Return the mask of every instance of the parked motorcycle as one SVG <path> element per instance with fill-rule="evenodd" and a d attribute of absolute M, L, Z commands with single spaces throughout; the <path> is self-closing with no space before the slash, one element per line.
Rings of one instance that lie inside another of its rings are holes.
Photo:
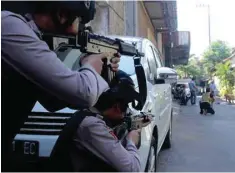
<path fill-rule="evenodd" d="M 174 100 L 175 99 L 179 100 L 179 101 L 181 105 L 187 105 L 188 100 L 191 98 L 191 94 L 189 88 L 188 90 L 187 84 L 177 84 L 173 91 Z"/>

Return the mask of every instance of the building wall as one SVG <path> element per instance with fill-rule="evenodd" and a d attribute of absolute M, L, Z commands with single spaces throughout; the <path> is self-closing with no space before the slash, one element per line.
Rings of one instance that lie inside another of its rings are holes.
<path fill-rule="evenodd" d="M 118 35 L 137 36 L 147 38 L 159 49 L 163 63 L 164 61 L 164 49 L 162 46 L 162 35 L 158 35 L 158 41 L 156 38 L 155 30 L 153 26 L 146 10 L 144 6 L 143 2 L 139 1 L 104 1 L 100 2 L 97 2 L 97 12 L 95 17 L 91 24 L 93 28 L 94 32 L 104 35 Z"/>
<path fill-rule="evenodd" d="M 137 21 L 138 19 L 138 25 L 137 36 L 148 38 L 157 48 L 157 41 L 156 43 L 154 28 L 151 22 L 143 4 L 143 2 L 139 1 L 138 0 L 137 10 L 138 16 Z"/>
<path fill-rule="evenodd" d="M 94 32 L 101 35 L 120 35 L 137 36 L 147 38 L 152 41 L 155 46 L 158 47 L 157 40 L 156 42 L 154 28 L 144 7 L 143 2 L 137 1 L 96 1 L 96 14 L 93 21 L 87 24 L 92 26 Z M 61 42 L 59 38 L 56 42 L 56 46 Z"/>
<path fill-rule="evenodd" d="M 135 36 L 136 34 L 137 29 L 136 24 L 137 20 L 136 19 L 136 6 L 137 2 L 135 1 L 125 1 L 125 35 L 130 36 Z"/>
<path fill-rule="evenodd" d="M 96 14 L 93 20 L 86 25 L 88 25 L 92 26 L 93 31 L 97 34 L 104 35 L 125 35 L 125 22 L 124 18 L 125 14 L 125 5 L 124 1 L 97 1 L 96 4 Z M 58 38 L 54 38 L 54 48 L 58 46 L 61 42 L 67 42 L 67 39 Z"/>
<path fill-rule="evenodd" d="M 160 53 L 162 54 L 163 52 L 163 47 L 162 42 L 163 44 L 162 39 L 162 33 L 158 33 L 157 36 L 157 45 Z"/>
<path fill-rule="evenodd" d="M 161 56 L 162 61 L 165 66 L 165 51 L 163 43 L 163 38 L 162 33 L 157 33 L 157 39 L 156 37 L 157 41 L 157 47 Z"/>
<path fill-rule="evenodd" d="M 107 3 L 103 1 L 104 2 L 97 2 L 96 5 L 96 14 L 94 20 L 90 22 L 90 24 L 92 27 L 95 33 L 105 35 L 125 35 L 125 29 L 124 10 L 125 9 L 124 2 L 122 1 L 108 1 Z"/>
<path fill-rule="evenodd" d="M 108 34 L 109 30 L 108 25 L 109 12 L 109 8 L 105 6 L 102 6 L 98 4 L 96 6 L 96 14 L 93 20 L 94 21 L 92 21 L 88 24 L 91 25 L 94 32 L 98 34 L 104 35 Z"/>
<path fill-rule="evenodd" d="M 124 18 L 125 14 L 124 15 L 125 7 L 125 2 L 123 1 L 109 1 L 109 34 L 114 35 L 125 35 L 125 22 Z"/>
<path fill-rule="evenodd" d="M 157 46 L 157 42 L 155 38 L 155 35 L 154 28 L 151 22 L 143 4 L 143 2 L 137 1 L 110 1 L 104 2 L 97 2 L 97 14 L 94 19 L 91 23 L 91 25 L 96 33 L 102 34 L 119 35 L 138 36 L 142 37 L 147 38 L 151 41 Z"/>

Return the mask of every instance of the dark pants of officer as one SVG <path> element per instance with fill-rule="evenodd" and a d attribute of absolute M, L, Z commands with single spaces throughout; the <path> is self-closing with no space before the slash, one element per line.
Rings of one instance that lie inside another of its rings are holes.
<path fill-rule="evenodd" d="M 213 108 L 211 107 L 210 103 L 206 102 L 200 102 L 200 114 L 202 114 L 203 113 L 203 109 L 206 109 L 207 110 L 207 114 L 208 113 L 214 114 L 215 112 Z"/>
<path fill-rule="evenodd" d="M 195 91 L 191 91 L 191 104 L 195 104 L 196 102 L 196 92 Z"/>

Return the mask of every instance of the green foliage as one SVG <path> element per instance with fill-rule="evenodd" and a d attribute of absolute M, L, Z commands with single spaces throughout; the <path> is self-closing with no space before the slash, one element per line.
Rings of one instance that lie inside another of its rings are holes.
<path fill-rule="evenodd" d="M 231 70 L 231 66 L 229 62 L 224 63 L 223 60 L 227 58 L 231 55 L 231 49 L 225 42 L 218 40 L 219 41 L 212 42 L 211 46 L 204 52 L 201 60 L 200 60 L 194 56 L 196 55 L 191 55 L 189 61 L 187 65 L 182 65 L 176 66 L 176 70 L 179 76 L 182 78 L 196 77 L 196 79 L 208 79 L 208 78 L 212 79 L 214 75 L 219 77 L 220 83 L 220 90 L 223 95 L 227 93 L 235 92 L 235 70 Z"/>
<path fill-rule="evenodd" d="M 193 55 L 191 55 L 189 61 L 190 62 L 186 65 L 180 65 L 176 66 L 176 70 L 178 74 L 181 78 L 195 77 L 197 78 L 202 76 L 203 74 L 203 72 L 201 66 L 202 65 L 198 59 L 198 58 Z"/>
<path fill-rule="evenodd" d="M 231 69 L 231 64 L 228 60 L 227 62 L 220 63 L 216 65 L 216 70 L 215 75 L 219 78 L 220 82 L 220 91 L 222 95 L 227 94 L 233 94 L 233 91 L 235 87 L 235 70 L 233 69 Z"/>
<path fill-rule="evenodd" d="M 187 76 L 187 67 L 183 65 L 179 65 L 174 68 L 176 69 L 178 76 L 179 74 L 180 78 L 183 78 Z"/>
<path fill-rule="evenodd" d="M 209 48 L 203 53 L 203 58 L 202 62 L 205 70 L 210 77 L 215 73 L 216 69 L 215 67 L 216 65 L 217 64 L 223 61 L 223 60 L 231 55 L 231 48 L 224 42 L 220 40 L 213 42 Z"/>

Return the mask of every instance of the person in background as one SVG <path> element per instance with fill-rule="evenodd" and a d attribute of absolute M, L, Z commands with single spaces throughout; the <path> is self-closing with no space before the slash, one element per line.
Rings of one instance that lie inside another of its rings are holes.
<path fill-rule="evenodd" d="M 212 94 L 213 92 L 214 97 L 216 94 L 216 92 L 217 90 L 216 86 L 213 79 L 209 85 L 209 87 Z"/>
<path fill-rule="evenodd" d="M 197 88 L 195 83 L 195 79 L 194 76 L 190 82 L 189 81 L 189 86 L 191 94 L 191 103 L 193 106 L 196 102 L 196 94 Z"/>
<path fill-rule="evenodd" d="M 200 114 L 201 114 L 205 113 L 203 114 L 209 113 L 214 114 L 215 112 L 212 106 L 213 101 L 214 103 L 214 98 L 212 94 L 211 93 L 210 88 L 206 88 L 206 93 L 203 93 L 200 103 Z"/>
<path fill-rule="evenodd" d="M 211 94 L 214 99 L 214 102 L 216 102 L 216 98 L 217 92 L 218 91 L 215 84 L 214 80 L 213 79 L 209 85 L 209 89 L 210 87 Z"/>
<path fill-rule="evenodd" d="M 205 91 L 206 84 L 204 80 L 201 80 L 200 83 L 201 88 L 202 86 L 201 93 L 202 95 Z"/>

